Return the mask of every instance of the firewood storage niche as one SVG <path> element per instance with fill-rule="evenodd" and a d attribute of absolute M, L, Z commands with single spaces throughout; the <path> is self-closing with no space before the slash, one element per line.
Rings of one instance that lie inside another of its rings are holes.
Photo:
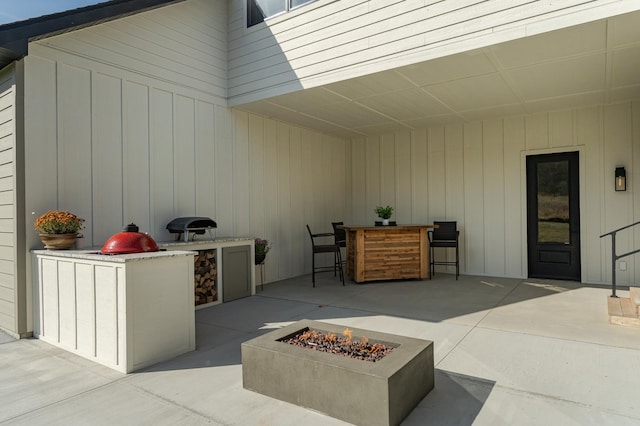
<path fill-rule="evenodd" d="M 196 251 L 198 255 L 194 256 L 194 304 L 197 309 L 249 296 L 255 294 L 255 274 L 252 256 L 254 252 L 254 240 L 250 238 L 218 238 L 206 240 L 176 241 L 158 243 L 162 250 L 183 250 Z"/>
<path fill-rule="evenodd" d="M 209 249 L 207 250 L 198 250 L 197 254 L 194 261 L 194 302 L 196 306 L 216 302 L 219 300 L 218 294 L 216 256 L 216 249 Z"/>

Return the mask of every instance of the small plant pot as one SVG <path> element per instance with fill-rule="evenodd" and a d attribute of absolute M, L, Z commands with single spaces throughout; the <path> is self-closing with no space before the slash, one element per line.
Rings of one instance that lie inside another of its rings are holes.
<path fill-rule="evenodd" d="M 51 250 L 66 250 L 71 249 L 74 245 L 76 241 L 77 237 L 77 233 L 69 233 L 67 234 L 39 234 L 40 238 L 46 249 Z"/>

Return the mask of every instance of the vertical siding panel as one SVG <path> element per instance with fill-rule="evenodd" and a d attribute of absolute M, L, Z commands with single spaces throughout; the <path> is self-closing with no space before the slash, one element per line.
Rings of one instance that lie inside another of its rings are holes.
<path fill-rule="evenodd" d="M 485 254 L 485 273 L 492 275 L 501 276 L 505 274 L 505 219 L 504 214 L 505 210 L 504 203 L 504 155 L 503 126 L 501 120 L 492 120 L 483 122 L 483 165 L 485 236 L 484 248 Z"/>
<path fill-rule="evenodd" d="M 463 195 L 464 179 L 464 171 L 463 167 L 464 161 L 464 153 L 463 128 L 459 125 L 453 125 L 445 127 L 445 161 L 446 213 L 447 220 L 454 220 L 463 226 L 464 214 L 464 199 Z"/>
<path fill-rule="evenodd" d="M 351 217 L 354 224 L 366 224 L 369 216 L 367 209 L 367 194 L 368 188 L 366 176 L 366 141 L 363 139 L 354 139 L 351 144 L 352 150 L 351 176 L 352 188 L 351 206 L 352 213 Z"/>
<path fill-rule="evenodd" d="M 150 214 L 149 207 L 150 203 L 149 152 L 149 115 L 148 111 L 149 101 L 148 87 L 143 85 L 125 81 L 123 93 L 124 113 L 124 144 L 123 157 L 124 171 L 123 175 L 124 191 L 124 210 L 123 221 L 127 223 L 134 222 L 139 226 L 142 233 L 150 229 Z"/>
<path fill-rule="evenodd" d="M 305 226 L 309 225 L 311 232 L 317 233 L 321 231 L 316 228 L 315 219 L 314 189 L 313 185 L 314 181 L 313 175 L 315 174 L 314 162 L 320 159 L 314 158 L 313 141 L 310 140 L 310 132 L 306 129 L 301 129 L 301 157 L 302 173 L 301 177 L 303 192 L 303 216 L 305 219 Z M 304 260 L 303 264 L 305 273 L 311 272 L 311 244 L 308 233 L 305 227 L 304 232 L 303 246 Z"/>
<path fill-rule="evenodd" d="M 483 156 L 482 145 L 482 123 L 476 122 L 464 125 L 464 167 L 465 173 L 464 177 L 465 217 L 465 250 L 463 255 L 465 260 L 466 272 L 470 274 L 484 274 L 485 261 L 484 208 L 484 200 L 483 189 L 484 173 L 482 161 Z"/>
<path fill-rule="evenodd" d="M 526 117 L 526 149 L 529 150 L 544 149 L 549 147 L 548 113 L 542 113 Z"/>
<path fill-rule="evenodd" d="M 341 221 L 345 222 L 346 212 L 347 189 L 349 186 L 349 181 L 347 178 L 346 167 L 348 147 L 344 140 L 338 139 L 333 139 L 330 141 L 331 149 L 331 160 L 330 175 L 331 179 L 330 198 L 333 202 L 332 209 L 329 213 L 331 221 Z"/>
<path fill-rule="evenodd" d="M 302 166 L 302 157 L 303 145 L 301 141 L 301 129 L 297 127 L 291 128 L 290 141 L 291 181 L 290 185 L 291 193 L 291 220 L 292 240 L 290 241 L 291 249 L 291 262 L 293 269 L 293 276 L 304 274 L 304 267 L 305 251 L 307 247 L 308 234 L 305 228 L 306 222 L 304 214 L 305 198 L 305 189 L 303 184 L 306 171 Z"/>
<path fill-rule="evenodd" d="M 174 180 L 176 211 L 177 216 L 190 216 L 195 214 L 195 200 L 195 106 L 194 99 L 182 96 L 174 97 L 175 105 L 174 164 L 175 173 Z"/>
<path fill-rule="evenodd" d="M 71 211 L 83 218 L 89 218 L 91 214 L 91 179 L 83 177 L 91 177 L 91 100 L 91 73 L 86 70 L 64 65 L 60 65 L 58 69 L 58 90 L 66 95 L 58 98 L 58 114 L 59 120 L 58 127 L 59 143 L 58 156 L 59 208 Z"/>
<path fill-rule="evenodd" d="M 276 155 L 276 167 L 277 185 L 278 193 L 277 198 L 278 206 L 277 210 L 278 234 L 275 239 L 274 253 L 277 255 L 276 259 L 278 262 L 278 274 L 273 276 L 274 279 L 279 276 L 293 276 L 293 269 L 291 260 L 293 256 L 292 248 L 288 241 L 292 241 L 293 235 L 291 227 L 292 220 L 291 203 L 291 155 L 290 139 L 291 127 L 278 121 L 277 126 L 277 146 L 275 151 Z"/>
<path fill-rule="evenodd" d="M 273 242 L 275 247 L 281 247 L 281 243 L 279 239 L 281 232 L 280 226 L 282 222 L 279 216 L 279 192 L 278 165 L 277 122 L 265 119 L 264 124 L 264 173 L 262 178 L 263 182 L 263 198 L 264 208 L 262 212 L 264 225 L 263 234 L 266 239 Z M 273 281 L 278 274 L 278 270 L 280 254 L 279 249 L 270 254 L 270 260 L 271 266 L 266 272 L 266 281 Z"/>
<path fill-rule="evenodd" d="M 67 347 L 73 350 L 77 349 L 77 322 L 75 304 L 76 306 L 76 293 L 75 270 L 72 262 L 58 261 L 58 278 L 57 282 L 58 286 L 58 317 L 59 325 L 58 342 L 62 345 Z"/>
<path fill-rule="evenodd" d="M 374 211 L 375 207 L 381 204 L 381 197 L 380 193 L 381 189 L 380 152 L 381 152 L 379 139 L 375 137 L 367 137 L 365 144 L 366 190 L 366 202 L 365 206 L 366 214 L 364 224 L 373 224 L 377 217 Z"/>
<path fill-rule="evenodd" d="M 464 254 L 465 244 L 464 205 L 464 153 L 463 128 L 459 125 L 450 125 L 445 128 L 445 176 L 446 198 L 445 205 L 446 215 L 446 219 L 456 221 L 459 234 L 459 252 Z M 454 250 L 446 250 L 449 261 L 455 261 L 455 256 Z M 461 272 L 465 270 L 464 256 L 461 256 L 460 263 Z M 455 273 L 455 267 L 448 267 L 449 273 Z"/>
<path fill-rule="evenodd" d="M 350 197 L 351 192 L 350 189 L 351 177 L 347 170 L 351 170 L 348 165 L 351 159 L 350 154 L 350 144 L 344 139 L 336 139 L 334 143 L 334 155 L 335 173 L 337 177 L 337 180 L 335 184 L 341 192 L 338 208 L 341 213 L 341 220 L 346 222 L 349 211 L 347 201 Z"/>
<path fill-rule="evenodd" d="M 632 211 L 633 205 L 629 195 L 630 185 L 626 192 L 615 192 L 613 185 L 615 166 L 625 166 L 629 174 L 630 161 L 633 157 L 631 104 L 627 103 L 605 107 L 603 128 L 604 132 L 604 150 L 603 167 L 605 187 L 604 192 L 605 218 L 605 232 L 633 223 L 632 220 L 633 216 Z M 628 230 L 618 234 L 616 238 L 616 249 L 618 254 L 627 252 L 631 250 L 633 230 Z M 624 271 L 618 270 L 616 274 L 618 284 L 626 284 L 630 282 L 629 270 Z M 609 282 L 611 280 L 610 261 L 605 264 Z M 608 237 L 608 250 L 610 254 L 611 241 Z M 623 259 L 629 264 L 632 258 Z"/>
<path fill-rule="evenodd" d="M 88 230 L 93 228 L 93 235 L 84 232 L 88 245 L 99 245 L 108 239 L 114 232 L 122 227 L 123 202 L 121 189 L 123 184 L 122 127 L 122 80 L 101 74 L 95 74 L 93 80 L 93 95 L 92 116 L 93 128 L 92 143 L 93 195 L 93 213 L 90 221 L 86 223 Z M 91 224 L 101 224 L 95 227 Z"/>
<path fill-rule="evenodd" d="M 241 198 L 242 194 L 249 194 L 248 190 L 239 195 L 233 187 L 247 187 L 246 181 L 250 176 L 241 176 L 239 172 L 234 174 L 234 167 L 236 160 L 234 155 L 233 124 L 231 113 L 228 109 L 216 105 L 215 112 L 215 121 L 216 125 L 214 138 L 216 142 L 214 154 L 215 180 L 215 214 L 214 219 L 217 224 L 217 235 L 224 236 L 235 235 L 236 225 L 236 214 L 240 217 L 245 217 L 248 213 L 250 206 L 248 198 Z M 237 183 L 233 180 L 235 176 L 242 183 Z M 241 165 L 240 160 L 236 164 Z"/>
<path fill-rule="evenodd" d="M 57 157 L 56 78 L 56 66 L 55 62 L 36 57 L 28 56 L 25 60 L 25 80 L 29 82 L 25 87 L 25 115 L 36 118 L 35 123 L 25 123 L 25 155 L 26 160 L 25 186 L 27 193 L 26 201 L 28 206 L 34 206 L 30 210 L 34 211 L 36 217 L 50 209 L 57 207 L 57 196 L 58 192 L 57 183 L 57 162 L 51 160 Z M 31 242 L 33 246 L 38 237 L 32 234 L 27 234 L 32 236 Z M 49 176 L 49 179 L 42 179 L 43 176 Z"/>
<path fill-rule="evenodd" d="M 76 309 L 77 347 L 78 351 L 93 358 L 96 354 L 96 341 L 95 337 L 96 330 L 94 326 L 95 322 L 95 299 L 94 295 L 95 289 L 93 266 L 86 264 L 74 263 L 76 287 L 75 285 L 76 298 L 75 309 Z"/>
<path fill-rule="evenodd" d="M 505 259 L 506 275 L 512 277 L 525 277 L 523 258 L 523 248 L 526 249 L 526 220 L 523 220 L 524 214 L 522 207 L 525 199 L 522 189 L 525 184 L 526 177 L 522 165 L 522 154 L 525 142 L 525 126 L 523 117 L 504 119 L 504 175 L 505 215 L 504 219 L 505 247 Z"/>
<path fill-rule="evenodd" d="M 355 194 L 353 190 L 353 184 L 352 180 L 353 176 L 351 172 L 353 161 L 352 153 L 353 155 L 352 142 L 349 140 L 343 140 L 343 151 L 344 156 L 343 171 L 345 183 L 344 202 L 344 215 L 343 220 L 347 223 L 353 224 L 352 218 L 354 214 L 352 200 Z"/>
<path fill-rule="evenodd" d="M 331 194 L 328 173 L 330 170 L 330 148 L 321 135 L 315 132 L 309 132 L 308 135 L 311 141 L 313 154 L 312 168 L 313 172 L 313 182 L 312 191 L 315 195 L 313 205 L 313 213 L 316 232 L 329 232 L 329 214 L 326 207 L 330 205 Z"/>
<path fill-rule="evenodd" d="M 412 185 L 411 138 L 410 132 L 401 132 L 396 134 L 395 159 L 394 167 L 396 172 L 395 181 L 396 207 L 397 211 L 394 214 L 395 220 L 399 223 L 416 223 L 413 217 L 412 192 L 413 194 Z"/>
<path fill-rule="evenodd" d="M 235 213 L 235 234 L 241 236 L 253 236 L 251 232 L 250 209 L 250 181 L 251 177 L 249 160 L 250 156 L 249 127 L 249 118 L 248 114 L 240 111 L 235 111 L 233 116 L 235 133 L 234 144 L 233 194 L 233 205 L 236 206 Z M 217 198 L 218 192 L 218 186 L 223 186 L 230 187 L 228 180 L 221 174 L 217 173 L 218 152 L 215 152 L 214 164 L 216 164 L 214 178 L 215 182 L 214 189 Z M 225 141 L 216 138 L 215 143 L 216 147 Z M 216 204 L 216 213 L 218 215 L 222 207 L 220 204 Z M 229 205 L 228 200 L 223 205 Z"/>
<path fill-rule="evenodd" d="M 411 159 L 412 183 L 412 218 L 415 223 L 430 223 L 431 219 L 429 215 L 428 155 L 427 134 L 426 129 L 412 131 L 412 148 Z"/>
<path fill-rule="evenodd" d="M 197 174 L 195 178 L 195 201 L 196 205 L 195 212 L 196 216 L 215 217 L 214 166 L 214 137 L 216 124 L 215 121 L 215 106 L 207 102 L 198 101 L 196 104 L 196 127 L 195 170 Z"/>
<path fill-rule="evenodd" d="M 601 256 L 605 249 L 611 240 L 598 238 L 607 230 L 601 228 L 603 217 L 602 211 L 603 201 L 603 192 L 605 185 L 602 172 L 603 160 L 601 153 L 602 145 L 602 118 L 599 107 L 580 109 L 576 113 L 577 140 L 579 145 L 583 145 L 585 158 L 583 163 L 586 169 L 580 173 L 585 180 L 580 187 L 588 189 L 580 192 L 581 204 L 584 208 L 581 212 L 581 249 L 582 269 L 584 273 L 581 279 L 593 282 L 601 282 L 607 279 L 603 274 L 602 267 L 603 263 Z M 613 175 L 610 180 L 613 186 Z"/>
<path fill-rule="evenodd" d="M 152 89 L 150 93 L 150 145 L 151 177 L 150 181 L 151 193 L 151 204 L 153 212 L 152 219 L 152 232 L 154 236 L 167 235 L 166 226 L 168 222 L 177 216 L 174 201 L 174 176 L 175 171 L 174 162 L 174 128 L 173 124 L 174 108 L 173 94 L 164 90 Z"/>
<path fill-rule="evenodd" d="M 563 111 L 557 111 L 549 113 L 549 146 L 553 148 L 562 147 L 567 147 L 575 145 L 573 122 L 573 110 L 565 110 Z"/>
<path fill-rule="evenodd" d="M 263 118 L 251 115 L 249 118 L 249 134 L 250 150 L 249 154 L 250 168 L 250 207 L 251 229 L 252 234 L 258 236 L 264 236 L 264 203 L 263 199 L 264 187 L 264 139 Z"/>
<path fill-rule="evenodd" d="M 395 139 L 393 134 L 388 134 L 380 137 L 380 205 L 391 205 L 397 210 L 399 206 L 396 197 L 396 186 L 395 179 L 396 175 L 395 170 Z"/>
<path fill-rule="evenodd" d="M 640 170 L 639 166 L 633 167 L 637 164 L 640 164 L 640 102 L 634 100 L 631 105 L 632 134 L 633 138 L 632 143 L 632 147 L 633 155 L 632 162 L 627 169 L 628 189 L 632 195 L 635 188 L 640 188 L 640 173 L 635 173 L 635 170 Z M 629 262 L 633 267 L 633 282 L 637 284 L 639 280 L 637 275 L 640 270 L 640 255 L 636 254 L 629 258 Z M 640 221 L 640 196 L 633 196 L 633 223 Z M 636 225 L 634 229 L 633 248 L 635 249 L 640 248 L 640 225 Z"/>
<path fill-rule="evenodd" d="M 447 190 L 446 186 L 445 165 L 444 128 L 439 128 L 428 129 L 428 180 L 429 188 L 428 192 L 429 200 L 429 216 L 434 220 L 446 220 L 446 196 Z"/>

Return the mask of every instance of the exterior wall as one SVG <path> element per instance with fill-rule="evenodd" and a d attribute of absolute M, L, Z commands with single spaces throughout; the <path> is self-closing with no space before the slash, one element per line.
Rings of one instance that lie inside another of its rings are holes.
<path fill-rule="evenodd" d="M 555 1 L 506 0 L 481 1 L 477 0 L 416 1 L 382 0 L 320 0 L 247 29 L 246 24 L 245 0 L 229 0 L 229 102 L 231 106 L 321 85 L 491 45 L 636 10 L 639 3 L 626 0 L 577 0 Z"/>
<path fill-rule="evenodd" d="M 196 72 L 186 68 L 179 73 L 165 67 L 196 62 L 184 58 L 185 51 L 165 51 L 166 43 L 158 42 L 144 57 L 159 56 L 156 62 L 131 60 L 152 47 L 148 41 L 158 34 L 164 41 L 167 31 L 188 34 L 209 20 L 209 16 L 225 16 L 224 2 L 190 1 L 33 43 L 25 60 L 26 85 L 25 106 L 29 119 L 25 129 L 26 153 L 26 212 L 27 250 L 43 247 L 31 227 L 36 216 L 50 209 L 68 209 L 87 220 L 82 245 L 100 247 L 107 238 L 132 221 L 158 241 L 173 239 L 164 226 L 177 216 L 209 216 L 218 222 L 217 236 L 260 236 L 273 242 L 265 270 L 265 282 L 299 275 L 310 269 L 310 243 L 305 227 L 306 222 L 317 232 L 330 230 L 330 220 L 346 220 L 348 142 L 226 108 L 224 78 L 213 77 L 208 81 L 190 77 Z M 226 25 L 206 24 L 221 44 L 212 60 L 215 69 L 225 70 L 224 40 Z M 168 24 L 177 17 L 178 30 Z"/>
<path fill-rule="evenodd" d="M 375 216 L 372 209 L 379 204 L 390 204 L 396 207 L 395 219 L 401 223 L 431 223 L 435 220 L 457 220 L 461 233 L 461 269 L 465 274 L 517 277 L 527 277 L 525 156 L 552 152 L 579 151 L 581 174 L 580 190 L 581 216 L 582 281 L 592 283 L 611 282 L 611 240 L 598 238 L 604 233 L 640 220 L 638 213 L 640 198 L 634 195 L 634 187 L 640 184 L 640 177 L 632 171 L 639 158 L 640 102 L 543 113 L 531 116 L 492 120 L 352 140 L 352 199 L 350 209 L 353 223 L 373 223 Z M 617 271 L 618 284 L 637 283 L 640 272 L 640 257 L 627 257 L 628 271 Z M 632 250 L 640 245 L 640 230 L 636 229 L 618 236 L 619 254 Z M 622 193 L 615 193 L 613 175 L 616 165 L 623 165 L 627 168 L 628 190 Z"/>
<path fill-rule="evenodd" d="M 107 238 L 132 220 L 159 241 L 171 239 L 164 227 L 174 216 L 210 216 L 218 222 L 218 236 L 264 237 L 273 243 L 265 269 L 266 283 L 310 272 L 310 245 L 305 223 L 316 232 L 330 231 L 330 221 L 363 224 L 375 221 L 373 209 L 378 204 L 394 204 L 398 222 L 427 223 L 442 219 L 458 220 L 463 235 L 462 270 L 467 274 L 526 277 L 526 239 L 524 171 L 524 155 L 578 149 L 581 157 L 582 266 L 584 282 L 609 282 L 609 242 L 598 238 L 603 233 L 638 220 L 640 201 L 633 196 L 633 188 L 640 183 L 633 173 L 633 163 L 640 161 L 640 108 L 634 103 L 576 109 L 397 133 L 362 139 L 346 140 L 227 108 L 226 64 L 231 69 L 231 95 L 240 100 L 239 60 L 254 50 L 269 50 L 252 38 L 266 29 L 240 30 L 237 23 L 245 17 L 237 2 L 192 0 L 32 43 L 29 56 L 24 59 L 24 102 L 25 198 L 17 232 L 26 234 L 26 248 L 18 249 L 17 259 L 42 245 L 30 226 L 36 216 L 50 209 L 67 209 L 87 219 L 84 246 L 101 246 Z M 318 1 L 291 15 L 334 13 L 313 20 L 313 26 L 328 22 L 339 7 L 347 10 L 366 3 L 369 19 L 415 2 Z M 242 74 L 257 83 L 243 88 L 257 95 L 282 90 L 289 80 L 277 80 L 287 74 L 262 62 L 249 65 L 274 78 L 267 82 L 257 74 Z M 339 79 L 337 55 L 305 76 L 300 67 L 300 78 Z M 268 21 L 290 26 L 290 42 L 303 48 L 314 48 L 296 19 L 279 20 Z M 613 193 L 613 169 L 622 164 L 628 169 L 629 191 Z M 619 283 L 635 282 L 640 266 L 635 258 L 627 271 L 618 273 Z M 355 51 L 344 68 L 352 75 L 374 59 L 361 60 Z M 640 244 L 640 230 L 621 238 L 621 251 Z M 0 314 L 5 311 L 12 286 L 0 283 Z M 230 46 L 226 57 L 226 4 L 234 6 L 229 12 Z M 373 45 L 371 58 L 383 52 Z M 28 289 L 32 267 L 26 266 Z M 294 41 L 291 31 L 303 31 Z M 387 66 L 398 66 L 400 62 L 391 60 Z M 592 6 L 608 3 L 596 0 Z"/>
<path fill-rule="evenodd" d="M 350 142 L 254 115 L 238 111 L 234 113 L 235 131 L 235 164 L 233 188 L 228 188 L 235 207 L 236 232 L 240 235 L 249 235 L 265 238 L 271 242 L 272 249 L 267 256 L 265 271 L 265 283 L 311 272 L 311 245 L 305 224 L 315 233 L 332 231 L 331 221 L 343 221 L 348 224 L 350 215 L 348 201 L 352 190 L 358 190 L 351 182 L 351 177 L 348 171 L 351 165 Z M 333 260 L 332 255 L 328 255 L 328 262 Z"/>
<path fill-rule="evenodd" d="M 49 209 L 67 209 L 86 219 L 84 246 L 101 245 L 108 237 L 132 221 L 161 240 L 170 238 L 164 227 L 172 217 L 191 215 L 217 216 L 223 233 L 232 233 L 233 210 L 215 198 L 219 188 L 225 187 L 233 153 L 226 147 L 231 145 L 232 129 L 225 99 L 225 23 L 226 9 L 223 1 L 193 0 L 43 40 L 30 45 L 30 55 L 25 58 L 26 80 L 25 107 L 29 120 L 25 127 L 27 182 L 27 223 L 33 223 L 34 217 Z M 28 242 L 30 248 L 39 246 L 37 236 L 30 232 Z M 224 165 L 217 174 L 216 164 Z"/>
<path fill-rule="evenodd" d="M 5 330 L 15 335 L 19 335 L 20 331 L 18 310 L 21 300 L 25 298 L 18 286 L 18 254 L 16 208 L 16 181 L 17 117 L 16 71 L 15 67 L 10 67 L 0 72 L 0 328 Z"/>

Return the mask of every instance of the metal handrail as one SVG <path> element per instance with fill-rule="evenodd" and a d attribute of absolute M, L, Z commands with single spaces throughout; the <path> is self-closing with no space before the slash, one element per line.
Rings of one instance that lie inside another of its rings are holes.
<path fill-rule="evenodd" d="M 612 293 L 611 297 L 617 298 L 616 291 L 616 261 L 624 257 L 640 252 L 640 249 L 634 250 L 620 255 L 616 255 L 616 234 L 620 231 L 630 228 L 636 225 L 640 224 L 640 221 L 634 223 L 617 229 L 604 234 L 599 237 L 602 238 L 611 235 L 612 239 L 612 251 L 611 249 L 612 257 Z"/>

